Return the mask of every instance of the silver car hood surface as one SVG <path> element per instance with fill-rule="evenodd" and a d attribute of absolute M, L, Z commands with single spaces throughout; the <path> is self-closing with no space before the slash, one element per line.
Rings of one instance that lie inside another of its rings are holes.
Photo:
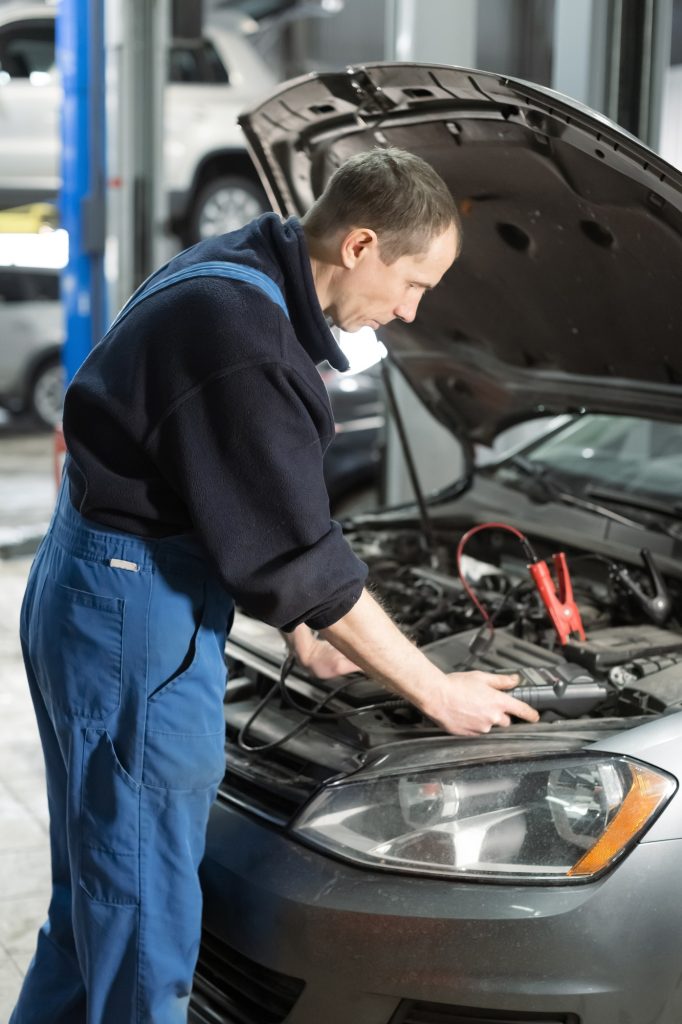
<path fill-rule="evenodd" d="M 642 723 L 642 719 L 632 720 L 624 725 L 623 719 L 581 719 L 536 723 L 531 726 L 516 723 L 512 730 L 501 730 L 472 738 L 452 736 L 419 737 L 412 740 L 402 740 L 372 749 L 359 769 L 349 777 L 353 782 L 436 769 L 462 767 L 468 764 L 530 759 L 581 752 L 593 748 L 612 751 L 609 744 L 618 743 L 622 736 Z"/>
<path fill-rule="evenodd" d="M 239 120 L 274 208 L 283 215 L 303 215 L 343 159 L 373 146 L 396 145 L 422 155 L 439 171 L 456 197 L 465 228 L 462 254 L 436 290 L 424 298 L 413 326 L 395 322 L 380 333 L 398 367 L 439 420 L 462 438 L 488 442 L 507 425 L 535 415 L 583 410 L 679 419 L 682 409 L 682 174 L 619 128 L 583 106 L 539 86 L 488 73 L 435 65 L 382 63 L 303 77 L 288 83 Z"/>

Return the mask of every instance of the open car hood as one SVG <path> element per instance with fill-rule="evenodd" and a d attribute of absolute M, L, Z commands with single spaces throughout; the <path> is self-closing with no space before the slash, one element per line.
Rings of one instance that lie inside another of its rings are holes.
<path fill-rule="evenodd" d="M 321 191 L 334 169 L 349 156 L 373 146 L 395 145 L 419 154 L 435 167 L 455 195 L 464 223 L 463 253 L 435 291 L 425 296 L 413 325 L 395 322 L 380 333 L 396 364 L 434 415 L 462 438 L 488 443 L 502 428 L 531 416 L 583 410 L 680 419 L 682 410 L 682 174 L 615 125 L 581 105 L 541 87 L 494 74 L 444 66 L 407 63 L 376 63 L 292 80 L 239 120 L 274 208 L 283 215 L 302 215 Z"/>

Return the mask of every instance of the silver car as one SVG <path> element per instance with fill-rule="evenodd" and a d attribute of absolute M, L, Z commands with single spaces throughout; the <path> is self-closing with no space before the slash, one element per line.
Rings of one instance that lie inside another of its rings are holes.
<path fill-rule="evenodd" d="M 0 404 L 15 413 L 30 413 L 42 427 L 53 428 L 61 420 L 64 386 L 64 373 L 60 355 L 64 332 L 62 308 L 59 299 L 59 271 L 46 268 L 10 267 L 0 267 Z"/>
<path fill-rule="evenodd" d="M 165 91 L 164 186 L 168 194 L 169 224 L 186 245 L 240 226 L 266 209 L 265 198 L 245 149 L 236 120 L 238 112 L 274 86 L 276 78 L 240 30 L 244 18 L 223 13 L 225 29 L 208 25 L 202 40 L 173 38 L 168 53 L 168 83 Z M 61 84 L 55 64 L 55 24 L 59 8 L 48 3 L 0 3 L 0 135 L 3 147 L 0 168 L 0 202 L 6 207 L 53 197 L 59 189 Z"/>
<path fill-rule="evenodd" d="M 425 297 L 414 325 L 392 324 L 381 334 L 392 358 L 427 407 L 463 442 L 465 473 L 425 508 L 406 506 L 346 522 L 348 540 L 368 564 L 374 589 L 429 657 L 444 668 L 518 671 L 524 696 L 542 711 L 538 725 L 518 723 L 472 740 L 446 736 L 414 709 L 361 676 L 321 683 L 283 662 L 283 646 L 275 631 L 240 614 L 229 643 L 230 680 L 225 704 L 227 771 L 210 822 L 203 872 L 205 929 L 192 999 L 191 1020 L 216 1024 L 678 1024 L 682 1018 L 682 795 L 682 292 L 682 175 L 600 116 L 538 87 L 490 74 L 439 66 L 379 64 L 312 76 L 284 86 L 241 122 L 276 209 L 301 215 L 342 159 L 371 146 L 397 144 L 427 157 L 453 189 L 464 221 L 464 252 L 438 288 Z M 473 451 L 510 425 L 542 415 L 561 417 L 545 436 L 484 466 L 474 465 Z"/>

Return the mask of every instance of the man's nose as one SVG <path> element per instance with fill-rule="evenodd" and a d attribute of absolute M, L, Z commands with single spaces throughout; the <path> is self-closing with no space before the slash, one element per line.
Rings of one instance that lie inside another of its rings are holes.
<path fill-rule="evenodd" d="M 406 301 L 395 307 L 394 312 L 394 316 L 404 322 L 409 323 L 413 322 L 415 318 L 419 301 L 419 297 L 412 301 Z"/>

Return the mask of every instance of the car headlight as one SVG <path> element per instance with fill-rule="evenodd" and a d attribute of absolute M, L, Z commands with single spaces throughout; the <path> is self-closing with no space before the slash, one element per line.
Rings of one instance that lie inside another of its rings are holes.
<path fill-rule="evenodd" d="M 637 842 L 675 792 L 677 783 L 668 775 L 629 758 L 605 754 L 500 761 L 416 771 L 406 774 L 344 780 L 324 788 L 304 809 L 292 827 L 299 837 L 347 860 L 380 869 L 442 876 L 533 883 L 572 883 L 592 879 L 606 871 Z"/>

